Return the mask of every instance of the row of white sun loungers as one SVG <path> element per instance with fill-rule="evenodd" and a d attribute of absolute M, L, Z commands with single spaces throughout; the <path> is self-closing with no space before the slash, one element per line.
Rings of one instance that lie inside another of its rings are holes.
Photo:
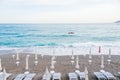
<path fill-rule="evenodd" d="M 94 72 L 94 74 L 97 78 L 99 80 L 115 80 L 115 77 L 109 72 Z M 68 74 L 69 80 L 80 80 L 78 79 L 82 80 L 85 80 L 85 72 L 71 72 Z M 13 80 L 32 80 L 35 75 L 35 73 L 31 73 L 33 74 L 26 74 L 28 75 L 24 74 L 21 74 L 17 75 L 15 79 Z M 61 73 L 53 73 L 49 76 L 51 77 L 47 80 L 52 80 L 50 79 L 55 80 L 61 80 Z M 0 75 L 0 80 L 3 80 L 1 76 Z M 7 77 L 8 77 L 12 74 L 8 74 Z M 45 77 L 43 74 L 43 80 L 45 80 L 44 77 Z M 120 75 L 120 72 L 119 73 Z"/>
<path fill-rule="evenodd" d="M 35 73 L 25 74 L 21 74 L 23 73 L 19 74 L 13 79 L 16 80 L 32 80 L 36 74 Z M 5 74 L 6 78 L 6 79 L 12 75 L 11 73 L 7 73 Z M 3 80 L 3 72 L 0 72 L 0 80 Z"/>
<path fill-rule="evenodd" d="M 30 73 L 32 74 L 20 74 L 16 76 L 14 80 L 32 80 L 36 74 L 34 73 Z"/>
<path fill-rule="evenodd" d="M 114 74 L 113 76 L 110 72 L 101 71 L 99 72 L 94 72 L 94 74 L 98 80 L 115 80 Z"/>
<path fill-rule="evenodd" d="M 61 80 L 61 73 L 54 73 L 56 72 L 45 75 L 47 74 L 45 74 L 43 75 L 42 80 Z"/>
<path fill-rule="evenodd" d="M 71 72 L 68 74 L 69 80 L 80 80 L 78 79 L 82 80 L 85 80 L 85 72 L 81 72 L 77 70 L 78 71 L 72 72 Z"/>
<path fill-rule="evenodd" d="M 85 72 L 71 72 L 69 73 L 68 74 L 69 80 L 79 80 L 78 78 L 79 76 L 80 80 L 85 80 Z M 51 75 L 50 78 L 48 76 L 49 79 L 47 80 L 61 80 L 61 73 L 51 73 L 53 74 L 49 74 Z M 42 80 L 46 80 L 45 76 L 46 77 L 44 74 Z"/>
<path fill-rule="evenodd" d="M 101 71 L 99 72 L 94 72 L 94 74 L 97 78 L 99 80 L 115 80 L 114 74 L 113 76 L 110 72 Z M 78 79 L 82 80 L 85 80 L 85 72 L 82 72 L 79 71 L 75 72 L 71 72 L 68 74 L 69 80 L 80 80 Z M 20 74 L 13 80 L 32 80 L 35 75 L 35 73 L 31 74 L 26 74 L 28 75 L 24 74 Z M 61 73 L 53 73 L 49 75 L 47 79 L 50 80 L 61 80 Z M 46 77 L 44 74 L 42 80 L 46 80 L 46 78 L 44 77 Z M 0 80 L 2 80 L 1 78 Z M 120 75 L 120 72 L 119 73 Z M 9 75 L 8 74 L 8 76 L 9 76 Z"/>
<path fill-rule="evenodd" d="M 99 71 L 101 72 L 94 72 L 95 77 L 96 75 L 97 80 L 116 80 L 115 76 L 113 75 L 109 72 L 103 71 Z M 75 71 L 76 72 L 71 72 L 68 74 L 69 80 L 80 80 L 78 79 L 82 80 L 85 80 L 86 76 L 85 77 L 85 72 Z M 119 73 L 120 75 L 120 72 Z"/>
<path fill-rule="evenodd" d="M 99 71 L 101 72 L 94 72 L 95 77 L 96 75 L 97 80 L 115 80 L 114 74 L 113 76 L 110 72 L 103 71 Z M 75 71 L 76 72 L 72 72 L 68 73 L 69 80 L 80 80 L 78 79 L 82 80 L 85 80 L 85 72 Z M 19 74 L 13 79 L 16 80 L 33 80 L 33 79 L 36 74 L 35 73 L 32 73 L 28 74 Z M 49 77 L 48 75 L 47 78 L 48 76 L 47 80 L 61 80 L 61 73 L 57 73 L 53 72 L 55 73 L 50 73 Z M 0 74 L 0 80 L 3 80 L 3 75 L 1 71 Z M 8 73 L 6 74 L 6 78 L 7 78 L 12 74 Z M 46 78 L 44 77 L 46 77 L 44 74 L 42 80 L 46 80 Z M 119 73 L 120 75 L 120 72 L 118 72 Z"/>

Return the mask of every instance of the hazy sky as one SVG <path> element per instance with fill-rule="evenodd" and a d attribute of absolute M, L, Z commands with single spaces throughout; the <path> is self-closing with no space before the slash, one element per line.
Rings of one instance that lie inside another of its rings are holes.
<path fill-rule="evenodd" d="M 88 23 L 109 22 L 113 22 L 117 20 L 120 20 L 120 0 L 0 0 L 0 23 Z"/>

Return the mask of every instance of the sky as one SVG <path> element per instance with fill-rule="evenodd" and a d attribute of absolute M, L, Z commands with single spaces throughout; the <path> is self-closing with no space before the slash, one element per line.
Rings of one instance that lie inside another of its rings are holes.
<path fill-rule="evenodd" d="M 104 23 L 115 22 L 116 20 L 120 20 L 120 0 L 0 0 L 0 23 Z"/>

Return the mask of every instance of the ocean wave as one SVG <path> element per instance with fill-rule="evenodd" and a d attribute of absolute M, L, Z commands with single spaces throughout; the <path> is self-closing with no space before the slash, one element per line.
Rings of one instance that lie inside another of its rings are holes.
<path fill-rule="evenodd" d="M 7 32 L 1 32 L 3 33 L 0 32 L 1 37 L 2 36 L 6 36 L 11 35 L 11 36 L 15 35 L 19 35 L 19 33 L 15 33 Z"/>
<path fill-rule="evenodd" d="M 6 49 L 11 48 L 9 49 L 19 48 L 23 48 L 36 47 L 93 47 L 98 46 L 111 47 L 120 47 L 120 42 L 108 42 L 110 43 L 106 42 L 108 43 L 104 42 L 87 42 L 79 43 L 81 42 L 75 43 L 58 43 L 53 42 L 49 43 L 40 43 L 31 45 L 27 44 L 21 45 L 17 44 L 19 45 L 14 44 L 16 45 L 13 45 L 9 46 L 11 45 L 7 46 L 0 46 L 0 49 Z"/>
<path fill-rule="evenodd" d="M 18 34 L 20 35 L 16 35 L 16 37 L 81 37 L 79 35 L 75 35 L 63 34 L 59 34 L 55 35 L 47 34 L 46 35 L 42 34 Z"/>

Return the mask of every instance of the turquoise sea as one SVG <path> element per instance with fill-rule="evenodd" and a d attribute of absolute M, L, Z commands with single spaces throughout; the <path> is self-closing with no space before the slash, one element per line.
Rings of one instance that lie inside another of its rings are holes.
<path fill-rule="evenodd" d="M 112 23 L 110 24 L 0 24 L 0 47 L 24 47 L 41 46 L 46 46 L 50 47 L 59 46 L 79 46 L 96 45 L 113 46 L 120 46 L 120 24 Z M 68 34 L 68 32 L 74 32 L 74 34 Z"/>

